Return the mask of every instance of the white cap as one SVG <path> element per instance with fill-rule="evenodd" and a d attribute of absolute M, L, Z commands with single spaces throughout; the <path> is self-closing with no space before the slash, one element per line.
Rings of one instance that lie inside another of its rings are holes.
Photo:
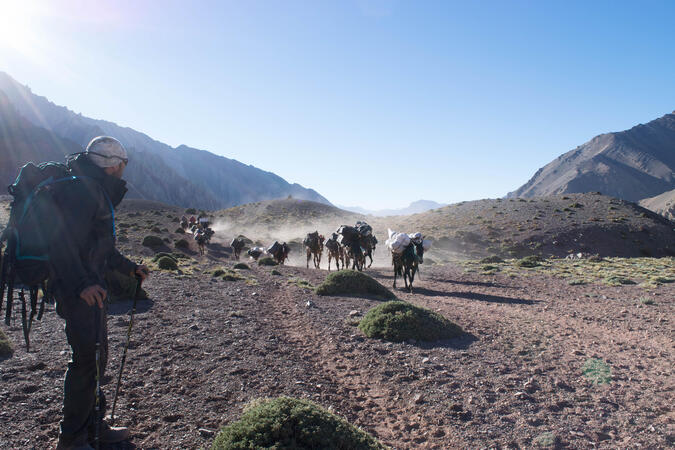
<path fill-rule="evenodd" d="M 119 141 L 113 137 L 105 136 L 100 136 L 91 140 L 86 149 L 85 153 L 89 154 L 89 157 L 93 163 L 102 168 L 113 167 L 118 165 L 122 162 L 127 162 L 128 160 L 127 152 Z"/>

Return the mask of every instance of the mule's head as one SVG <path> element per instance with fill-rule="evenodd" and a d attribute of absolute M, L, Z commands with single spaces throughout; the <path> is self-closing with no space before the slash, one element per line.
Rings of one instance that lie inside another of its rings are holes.
<path fill-rule="evenodd" d="M 422 239 L 417 243 L 413 242 L 413 243 L 415 247 L 415 251 L 418 258 L 419 264 L 423 264 L 423 258 L 424 250 L 423 243 L 424 237 L 422 237 Z"/>

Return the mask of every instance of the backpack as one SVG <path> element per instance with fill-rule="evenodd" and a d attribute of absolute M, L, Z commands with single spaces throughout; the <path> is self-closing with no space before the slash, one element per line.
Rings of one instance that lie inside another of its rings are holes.
<path fill-rule="evenodd" d="M 5 322 L 9 327 L 12 314 L 15 287 L 20 289 L 19 296 L 21 307 L 23 331 L 27 349 L 30 347 L 29 334 L 33 319 L 41 320 L 46 302 L 52 300 L 52 293 L 48 291 L 46 282 L 49 275 L 49 247 L 54 231 L 52 218 L 58 211 L 53 199 L 54 190 L 66 183 L 80 179 L 71 174 L 66 165 L 53 162 L 47 162 L 36 165 L 30 162 L 22 166 L 14 183 L 7 188 L 12 198 L 9 221 L 0 238 L 0 242 L 8 241 L 1 259 L 0 280 L 0 311 L 5 291 L 7 292 L 6 301 Z M 30 318 L 27 318 L 25 290 L 29 291 L 30 303 Z M 42 300 L 38 308 L 38 290 L 42 290 Z"/>

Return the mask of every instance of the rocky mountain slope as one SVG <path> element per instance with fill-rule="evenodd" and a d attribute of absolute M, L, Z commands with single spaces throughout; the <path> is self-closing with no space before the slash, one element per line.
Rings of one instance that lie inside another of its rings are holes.
<path fill-rule="evenodd" d="M 527 183 L 515 191 L 509 193 L 506 197 L 536 197 L 568 193 L 580 193 L 598 191 L 610 196 L 632 201 L 654 196 L 675 188 L 675 112 L 647 123 L 638 125 L 628 130 L 600 135 L 586 143 L 564 154 L 537 171 Z"/>
<path fill-rule="evenodd" d="M 390 265 L 391 259 L 384 245 L 388 228 L 398 231 L 421 232 L 434 241 L 434 250 L 430 260 L 439 262 L 460 258 L 496 255 L 507 258 L 531 255 L 562 257 L 580 252 L 597 253 L 603 256 L 658 256 L 675 255 L 675 233 L 671 222 L 655 213 L 630 202 L 597 194 L 571 194 L 530 199 L 489 199 L 458 203 L 423 213 L 404 216 L 381 217 L 365 216 L 311 202 L 280 200 L 244 205 L 215 213 L 217 225 L 222 231 L 234 234 L 242 233 L 250 237 L 258 236 L 266 243 L 276 238 L 299 243 L 307 232 L 317 230 L 327 237 L 342 224 L 353 224 L 358 220 L 365 220 L 372 225 L 379 242 L 375 255 L 380 265 Z"/>
<path fill-rule="evenodd" d="M 655 212 L 665 217 L 670 220 L 675 222 L 675 189 L 653 197 L 644 199 L 639 202 L 640 206 Z"/>
<path fill-rule="evenodd" d="M 93 136 L 110 135 L 119 139 L 128 149 L 132 163 L 129 167 L 128 178 L 136 196 L 144 198 L 187 207 L 191 206 L 209 209 L 218 209 L 245 203 L 290 196 L 329 204 L 328 200 L 315 191 L 296 184 L 291 184 L 274 174 L 237 161 L 183 145 L 173 148 L 133 129 L 102 120 L 91 119 L 54 104 L 44 97 L 33 94 L 30 89 L 17 82 L 4 72 L 0 72 L 0 89 L 14 106 L 18 112 L 35 126 L 43 128 L 57 136 L 71 141 L 83 148 Z M 27 161 L 27 157 L 17 154 L 17 158 Z"/>

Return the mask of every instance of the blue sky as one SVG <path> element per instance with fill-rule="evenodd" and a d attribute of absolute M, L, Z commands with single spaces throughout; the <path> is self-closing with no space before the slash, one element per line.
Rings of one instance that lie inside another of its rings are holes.
<path fill-rule="evenodd" d="M 0 68 L 51 100 L 90 117 L 110 120 L 146 133 L 173 146 L 185 144 L 243 161 L 318 191 L 334 203 L 375 209 L 402 206 L 421 198 L 447 202 L 502 196 L 526 182 L 540 166 L 600 133 L 625 129 L 675 110 L 675 33 L 675 2 L 423 1 L 352 0 L 336 1 L 117 1 L 113 2 L 0 0 Z"/>

